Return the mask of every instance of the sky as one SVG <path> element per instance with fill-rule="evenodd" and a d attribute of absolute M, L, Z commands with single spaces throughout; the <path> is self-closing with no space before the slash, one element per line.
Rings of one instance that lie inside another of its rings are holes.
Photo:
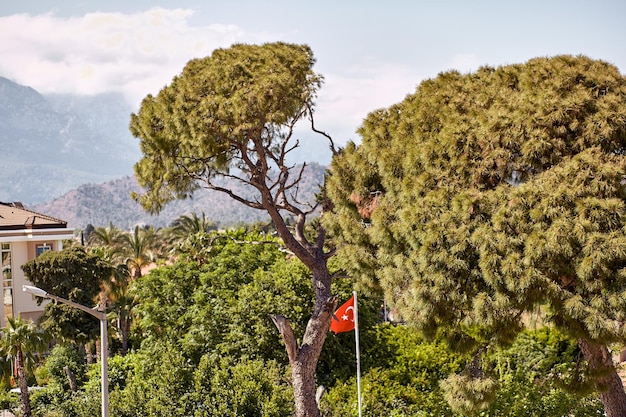
<path fill-rule="evenodd" d="M 156 94 L 178 74 L 190 59 L 207 56 L 216 48 L 225 48 L 235 43 L 259 44 L 278 41 L 307 44 L 312 48 L 317 61 L 314 69 L 325 77 L 325 82 L 319 93 L 316 110 L 316 127 L 329 133 L 339 145 L 360 139 L 355 132 L 369 112 L 399 102 L 425 79 L 432 78 L 441 72 L 453 69 L 466 73 L 485 65 L 498 66 L 524 62 L 535 57 L 565 54 L 584 55 L 616 65 L 626 75 L 626 1 L 622 0 L 472 0 L 377 0 L 256 0 L 62 0 L 0 0 L 0 75 L 44 93 L 94 94 L 120 91 L 136 109 L 147 94 Z"/>

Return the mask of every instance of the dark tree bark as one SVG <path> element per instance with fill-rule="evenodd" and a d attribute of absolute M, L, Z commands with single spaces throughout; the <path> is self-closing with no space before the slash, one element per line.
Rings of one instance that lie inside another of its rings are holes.
<path fill-rule="evenodd" d="M 602 345 L 596 344 L 586 339 L 579 339 L 578 344 L 588 364 L 590 370 L 596 379 L 597 388 L 607 417 L 622 417 L 626 416 L 626 395 L 622 381 L 617 373 L 610 353 L 606 346 Z"/>
<path fill-rule="evenodd" d="M 331 297 L 324 304 L 319 313 L 313 315 L 309 321 L 301 345 L 298 344 L 288 319 L 282 316 L 272 316 L 273 321 L 281 333 L 288 355 L 291 369 L 297 417 L 320 417 L 319 409 L 316 398 L 316 389 L 315 375 L 317 363 L 330 325 L 331 316 L 336 306 L 336 298 Z"/>
<path fill-rule="evenodd" d="M 282 316 L 272 316 L 273 321 L 280 332 L 288 354 L 292 375 L 292 379 L 297 417 L 319 417 L 320 413 L 316 398 L 317 389 L 315 376 L 317 364 L 329 329 L 331 319 L 337 303 L 336 297 L 331 296 L 330 287 L 333 278 L 328 271 L 324 257 L 319 257 L 316 266 L 310 265 L 313 272 L 312 278 L 315 291 L 315 309 L 308 322 L 300 345 L 298 345 L 296 337 L 291 327 L 289 320 Z"/>
<path fill-rule="evenodd" d="M 119 325 L 120 330 L 121 334 L 122 344 L 120 353 L 122 356 L 126 356 L 128 352 L 128 344 L 131 322 L 126 318 L 120 320 Z"/>
<path fill-rule="evenodd" d="M 96 362 L 94 360 L 95 354 L 93 353 L 93 349 L 92 342 L 91 342 L 81 345 L 81 348 L 84 349 L 87 365 L 91 365 Z"/>
<path fill-rule="evenodd" d="M 32 417 L 32 412 L 29 397 L 28 387 L 26 375 L 24 359 L 24 355 L 22 351 L 18 349 L 17 353 L 16 364 L 18 375 L 18 381 L 20 388 L 20 397 L 22 408 L 22 413 L 24 417 Z"/>

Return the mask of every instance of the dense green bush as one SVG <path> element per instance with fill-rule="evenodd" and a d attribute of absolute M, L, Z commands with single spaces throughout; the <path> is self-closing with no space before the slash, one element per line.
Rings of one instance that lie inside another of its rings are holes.
<path fill-rule="evenodd" d="M 442 342 L 426 342 L 412 329 L 405 326 L 385 324 L 378 326 L 371 330 L 375 334 L 373 346 L 364 346 L 362 350 L 363 363 L 362 394 L 364 416 L 416 416 L 420 415 L 451 416 L 452 413 L 444 399 L 438 385 L 439 381 L 451 373 L 459 371 L 463 366 L 464 358 L 451 352 Z M 327 395 L 323 397 L 322 411 L 325 417 L 358 416 L 356 379 L 353 377 L 330 388 Z"/>
<path fill-rule="evenodd" d="M 410 327 L 382 325 L 377 328 L 378 342 L 366 362 L 378 365 L 364 370 L 362 380 L 363 417 L 394 416 L 449 416 L 461 417 L 470 416 L 493 417 L 512 416 L 557 417 L 562 416 L 593 417 L 603 415 L 602 403 L 593 395 L 587 396 L 579 389 L 583 371 L 578 368 L 578 354 L 576 343 L 554 329 L 547 328 L 523 332 L 509 348 L 496 350 L 486 354 L 483 363 L 487 373 L 481 381 L 471 380 L 465 372 L 470 357 L 453 353 L 443 342 L 426 342 Z M 353 376 L 331 387 L 321 403 L 324 417 L 357 416 L 357 397 L 356 380 Z M 447 379 L 447 388 L 454 386 L 447 397 L 443 388 Z M 567 387 L 576 383 L 576 393 Z M 452 400 L 452 408 L 447 400 Z"/>
<path fill-rule="evenodd" d="M 569 416 L 588 417 L 604 415 L 603 408 L 585 377 L 583 363 L 580 359 L 577 343 L 554 328 L 546 327 L 533 331 L 527 330 L 520 334 L 513 345 L 490 356 L 490 360 L 495 375 L 501 383 L 495 400 L 488 410 L 484 411 L 481 416 L 495 417 L 504 415 L 514 417 L 531 415 L 539 417 Z"/>
<path fill-rule="evenodd" d="M 279 417 L 292 415 L 294 411 L 293 404 L 293 394 L 289 382 L 289 376 L 284 366 L 272 361 L 254 360 L 227 358 L 219 358 L 214 355 L 205 355 L 194 375 L 194 389 L 193 394 L 196 411 L 194 417 Z"/>
<path fill-rule="evenodd" d="M 85 360 L 85 355 L 78 350 L 75 346 L 56 344 L 52 350 L 46 360 L 44 368 L 49 379 L 48 385 L 53 386 L 65 391 L 70 391 L 70 384 L 67 373 L 69 371 L 74 375 L 79 386 L 85 382 L 87 367 Z"/>

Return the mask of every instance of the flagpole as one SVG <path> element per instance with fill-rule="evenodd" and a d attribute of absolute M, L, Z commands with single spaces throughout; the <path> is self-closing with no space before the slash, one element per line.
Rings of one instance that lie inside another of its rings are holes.
<path fill-rule="evenodd" d="M 360 348 L 359 337 L 358 314 L 358 307 L 357 292 L 353 290 L 354 302 L 354 317 L 355 333 L 356 355 L 357 377 L 357 385 L 358 407 L 358 416 L 362 417 L 362 409 L 361 386 L 361 381 L 360 358 Z"/>

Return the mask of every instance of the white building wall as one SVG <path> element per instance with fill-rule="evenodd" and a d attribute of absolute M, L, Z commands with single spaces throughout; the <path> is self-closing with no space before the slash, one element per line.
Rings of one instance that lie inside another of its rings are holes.
<path fill-rule="evenodd" d="M 64 238 L 71 238 L 70 234 L 72 230 L 64 230 L 65 235 L 40 237 L 30 236 L 2 236 L 0 233 L 0 242 L 10 243 L 11 247 L 12 294 L 12 299 L 3 293 L 1 294 L 4 306 L 0 310 L 0 326 L 5 327 L 7 323 L 7 316 L 6 312 L 11 302 L 14 318 L 19 315 L 23 318 L 37 320 L 41 315 L 45 305 L 50 300 L 43 300 L 42 305 L 37 305 L 37 301 L 33 295 L 22 290 L 22 285 L 33 285 L 26 277 L 21 266 L 37 256 L 37 246 L 42 245 L 50 246 L 51 250 L 57 251 L 61 250 L 63 246 L 62 242 Z"/>
<path fill-rule="evenodd" d="M 27 242 L 16 242 L 12 244 L 14 260 L 13 275 L 13 310 L 15 316 L 21 315 L 24 318 L 36 319 L 41 315 L 44 306 L 48 299 L 38 307 L 35 297 L 32 294 L 24 292 L 21 287 L 24 285 L 33 285 L 32 282 L 28 281 L 21 267 L 24 264 L 36 256 L 34 249 L 36 245 L 44 242 Z"/>

